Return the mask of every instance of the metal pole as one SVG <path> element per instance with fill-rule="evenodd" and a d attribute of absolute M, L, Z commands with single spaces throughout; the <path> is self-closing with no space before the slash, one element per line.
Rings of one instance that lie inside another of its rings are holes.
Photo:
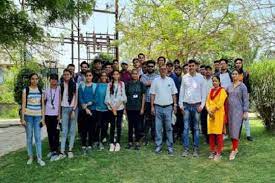
<path fill-rule="evenodd" d="M 115 28 L 115 38 L 118 42 L 119 38 L 119 35 L 117 26 L 118 24 L 118 0 L 115 0 L 115 25 L 116 23 Z M 118 61 L 119 59 L 119 49 L 117 45 L 115 48 L 115 56 Z"/>
<path fill-rule="evenodd" d="M 73 23 L 73 19 L 71 22 L 71 61 L 72 59 L 71 63 L 74 64 L 74 32 L 73 28 L 74 30 Z"/>
<path fill-rule="evenodd" d="M 78 71 L 80 71 L 80 19 L 79 6 L 79 2 L 78 0 L 77 13 L 77 26 L 78 40 Z"/>

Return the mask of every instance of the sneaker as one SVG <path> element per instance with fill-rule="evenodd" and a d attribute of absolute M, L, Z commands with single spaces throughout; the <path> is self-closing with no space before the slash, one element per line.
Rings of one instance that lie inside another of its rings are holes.
<path fill-rule="evenodd" d="M 59 156 L 56 154 L 52 155 L 52 156 L 50 160 L 51 162 L 56 161 L 57 161 L 57 160 Z"/>
<path fill-rule="evenodd" d="M 209 154 L 208 159 L 214 159 L 216 153 L 214 152 L 210 152 L 210 156 Z"/>
<path fill-rule="evenodd" d="M 181 156 L 183 157 L 187 157 L 189 154 L 189 150 L 186 149 L 186 151 L 185 149 Z"/>
<path fill-rule="evenodd" d="M 100 145 L 98 144 L 100 143 L 96 142 L 94 143 L 93 144 L 93 149 L 95 149 Z"/>
<path fill-rule="evenodd" d="M 112 143 L 111 142 L 109 150 L 110 152 L 114 152 L 115 148 L 115 145 Z"/>
<path fill-rule="evenodd" d="M 101 141 L 104 143 L 108 142 L 107 141 L 107 139 L 105 138 Z"/>
<path fill-rule="evenodd" d="M 85 157 L 87 154 L 87 149 L 84 145 L 82 148 L 82 153 Z"/>
<path fill-rule="evenodd" d="M 156 147 L 155 152 L 156 154 L 160 154 L 162 150 L 163 149 L 159 146 L 160 147 Z"/>
<path fill-rule="evenodd" d="M 174 154 L 173 148 L 168 148 L 168 154 L 169 156 L 173 156 Z"/>
<path fill-rule="evenodd" d="M 116 152 L 120 151 L 121 147 L 119 143 L 116 143 L 115 148 L 115 149 Z"/>
<path fill-rule="evenodd" d="M 214 161 L 218 161 L 221 160 L 222 157 L 221 154 L 216 154 L 214 157 Z"/>
<path fill-rule="evenodd" d="M 91 153 L 92 149 L 92 146 L 88 146 L 86 149 L 86 151 L 88 154 Z"/>
<path fill-rule="evenodd" d="M 229 156 L 229 160 L 234 160 L 236 156 L 236 155 L 238 152 L 236 149 L 235 151 L 231 151 L 230 155 Z"/>
<path fill-rule="evenodd" d="M 68 158 L 70 159 L 74 157 L 73 152 L 72 151 L 68 151 Z"/>
<path fill-rule="evenodd" d="M 141 144 L 137 143 L 135 145 L 135 150 L 140 150 L 140 145 Z"/>
<path fill-rule="evenodd" d="M 37 159 L 39 160 L 37 161 L 40 166 L 45 166 L 45 162 L 41 159 Z"/>
<path fill-rule="evenodd" d="M 101 150 L 99 151 L 104 150 L 104 146 L 103 143 L 100 143 L 99 146 L 99 150 Z"/>
<path fill-rule="evenodd" d="M 132 143 L 128 143 L 128 146 L 127 144 L 126 149 L 130 149 L 134 146 L 133 145 Z"/>
<path fill-rule="evenodd" d="M 247 136 L 247 140 L 249 141 L 253 141 L 253 138 L 251 136 Z"/>
<path fill-rule="evenodd" d="M 49 152 L 47 155 L 47 158 L 51 158 L 51 157 L 53 154 L 53 152 Z"/>
<path fill-rule="evenodd" d="M 29 158 L 27 162 L 27 165 L 31 165 L 33 161 L 33 158 Z"/>
<path fill-rule="evenodd" d="M 67 158 L 65 157 L 67 156 L 63 153 L 60 153 L 58 158 L 55 160 L 59 160 Z"/>
<path fill-rule="evenodd" d="M 197 148 L 194 148 L 193 155 L 193 157 L 199 157 L 199 153 Z"/>

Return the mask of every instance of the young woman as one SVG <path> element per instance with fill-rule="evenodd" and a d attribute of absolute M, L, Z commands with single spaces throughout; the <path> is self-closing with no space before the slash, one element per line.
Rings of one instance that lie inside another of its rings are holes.
<path fill-rule="evenodd" d="M 125 105 L 126 101 L 127 103 L 127 98 L 125 92 L 125 86 L 123 82 L 119 80 L 120 76 L 120 75 L 119 71 L 113 71 L 112 74 L 112 82 L 108 84 L 107 90 L 106 93 L 105 102 L 108 107 L 108 109 L 112 112 L 112 116 L 110 132 L 110 147 L 109 151 L 120 151 L 120 144 L 122 121 L 123 113 Z M 115 131 L 115 127 L 117 132 L 116 143 L 115 142 L 115 136 L 114 138 Z"/>
<path fill-rule="evenodd" d="M 248 114 L 249 104 L 247 86 L 246 88 L 245 84 L 239 81 L 239 74 L 237 70 L 233 70 L 232 75 L 233 84 L 227 88 L 228 95 L 228 117 L 229 131 L 232 141 L 232 150 L 229 157 L 230 160 L 234 160 L 236 155 L 238 152 L 238 148 L 240 131 L 243 121 L 248 119 Z"/>
<path fill-rule="evenodd" d="M 67 68 L 63 72 L 63 77 L 64 81 L 61 84 L 61 115 L 62 119 L 61 122 L 62 126 L 61 147 L 59 159 L 62 159 L 66 157 L 65 152 L 65 147 L 68 134 L 70 138 L 69 141 L 69 147 L 68 156 L 69 158 L 73 158 L 73 152 L 72 152 L 74 144 L 75 138 L 76 128 L 77 110 L 76 112 L 77 107 L 78 97 L 77 86 L 75 82 L 73 81 L 72 74 Z"/>
<path fill-rule="evenodd" d="M 208 114 L 207 121 L 208 133 L 209 137 L 210 153 L 209 159 L 213 159 L 216 161 L 221 159 L 221 155 L 223 148 L 223 135 L 224 121 L 225 113 L 224 106 L 227 95 L 226 90 L 221 87 L 220 86 L 220 78 L 217 76 L 213 76 L 212 78 L 213 86 L 215 86 L 211 89 L 206 101 L 206 107 Z"/>
<path fill-rule="evenodd" d="M 48 155 L 49 158 L 51 158 L 51 161 L 55 161 L 58 157 L 59 139 L 59 130 L 57 129 L 60 117 L 60 88 L 58 85 L 58 75 L 56 74 L 51 74 L 50 77 L 50 87 L 46 89 L 45 94 L 45 98 L 46 102 L 45 106 L 45 121 L 47 128 L 49 145 L 50 147 L 50 152 Z"/>
<path fill-rule="evenodd" d="M 108 122 L 110 122 L 110 118 L 111 114 L 109 110 L 108 112 L 108 108 L 105 102 L 106 93 L 108 85 L 107 81 L 108 77 L 106 72 L 102 71 L 100 74 L 100 79 L 98 84 L 97 82 L 97 86 L 95 94 L 96 102 L 96 118 L 97 116 L 96 123 L 96 138 L 98 138 L 99 144 L 99 149 L 102 150 L 104 149 L 104 144 L 103 146 L 104 139 L 107 139 Z"/>
<path fill-rule="evenodd" d="M 88 70 L 85 74 L 85 82 L 81 83 L 78 89 L 79 95 L 79 106 L 80 104 L 82 110 L 84 110 L 83 115 L 83 128 L 81 131 L 81 139 L 83 154 L 85 155 L 87 152 L 87 150 L 91 150 L 93 141 L 94 141 L 95 123 L 96 123 L 95 112 L 96 107 L 95 102 L 95 91 L 97 86 L 96 83 L 93 83 L 93 76 L 92 71 Z M 88 136 L 88 145 L 87 142 L 87 134 Z"/>
<path fill-rule="evenodd" d="M 145 114 L 144 113 L 145 99 L 145 94 L 146 90 L 145 85 L 139 81 L 139 77 L 138 70 L 134 69 L 133 69 L 131 73 L 131 76 L 132 80 L 126 84 L 126 88 L 127 102 L 126 107 L 128 119 L 128 144 L 127 148 L 129 149 L 133 147 L 133 130 L 135 133 L 135 149 L 139 151 L 140 147 L 139 141 L 141 136 L 140 132 L 141 130 L 140 128 L 142 124 L 142 120 L 141 115 Z"/>
<path fill-rule="evenodd" d="M 22 125 L 24 125 L 26 129 L 27 147 L 28 154 L 29 158 L 27 162 L 28 165 L 33 163 L 33 154 L 32 150 L 33 140 L 33 135 L 34 133 L 35 143 L 36 149 L 37 161 L 40 166 L 45 166 L 45 162 L 42 159 L 42 154 L 41 133 L 41 128 L 44 124 L 44 97 L 42 93 L 42 89 L 38 87 L 38 83 L 39 79 L 38 74 L 34 73 L 30 75 L 30 83 L 28 87 L 27 87 L 23 90 L 22 99 L 22 117 L 21 121 Z"/>

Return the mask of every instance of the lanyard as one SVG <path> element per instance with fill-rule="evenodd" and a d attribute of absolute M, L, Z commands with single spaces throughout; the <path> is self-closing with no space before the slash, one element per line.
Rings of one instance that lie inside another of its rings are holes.
<path fill-rule="evenodd" d="M 56 93 L 57 87 L 54 92 L 54 95 L 52 95 L 52 89 L 50 89 L 50 95 L 51 101 L 50 99 L 52 107 L 54 107 L 54 101 Z"/>

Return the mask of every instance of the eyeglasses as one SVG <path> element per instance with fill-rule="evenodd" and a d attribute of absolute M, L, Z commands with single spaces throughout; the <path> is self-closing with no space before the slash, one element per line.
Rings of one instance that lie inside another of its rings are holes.
<path fill-rule="evenodd" d="M 88 75 L 85 76 L 87 77 L 92 77 L 92 75 L 90 74 Z"/>
<path fill-rule="evenodd" d="M 153 68 L 155 66 L 150 65 L 146 66 L 149 68 Z"/>

